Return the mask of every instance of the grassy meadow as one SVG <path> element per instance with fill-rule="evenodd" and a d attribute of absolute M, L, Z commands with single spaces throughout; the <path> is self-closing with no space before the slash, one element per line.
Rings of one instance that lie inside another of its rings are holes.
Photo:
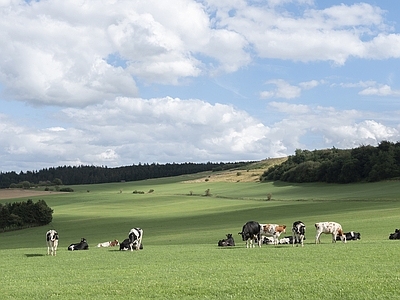
<path fill-rule="evenodd" d="M 54 211 L 53 221 L 49 226 L 33 228 L 0 234 L 1 299 L 40 299 L 49 298 L 72 299 L 79 297 L 86 299 L 104 299 L 112 297 L 123 299 L 376 299 L 395 299 L 400 297 L 395 286 L 400 277 L 400 269 L 395 261 L 400 249 L 400 241 L 388 240 L 389 233 L 400 227 L 400 214 L 399 181 L 342 185 L 322 184 L 303 184 L 215 181 L 209 180 L 214 174 L 208 173 L 134 182 L 73 186 L 74 192 L 31 197 L 34 201 L 43 198 Z M 293 221 L 302 220 L 307 226 L 305 248 L 284 245 L 265 245 L 261 248 L 246 249 L 238 234 L 245 222 L 250 221 L 285 224 L 290 228 Z M 361 231 L 361 240 L 332 244 L 330 235 L 322 235 L 320 245 L 314 245 L 315 229 L 313 223 L 322 221 L 335 221 L 341 223 L 345 231 Z M 96 248 L 97 243 L 115 239 L 123 241 L 132 227 L 144 228 L 143 251 L 118 251 L 118 247 L 112 248 Z M 56 257 L 46 256 L 45 234 L 48 229 L 56 229 L 60 235 L 60 242 Z M 85 236 L 91 248 L 87 251 L 67 251 L 68 245 L 79 241 Z M 233 233 L 236 244 L 234 248 L 219 248 L 216 243 L 228 233 Z M 2 200 L 1 203 L 28 200 L 27 198 Z M 268 192 L 272 194 L 272 201 L 266 201 Z M 145 194 L 136 194 L 132 191 L 143 191 Z M 204 196 L 208 188 L 211 196 Z"/>

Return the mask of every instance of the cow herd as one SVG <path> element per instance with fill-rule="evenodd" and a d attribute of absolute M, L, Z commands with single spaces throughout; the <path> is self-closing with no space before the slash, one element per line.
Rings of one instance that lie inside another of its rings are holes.
<path fill-rule="evenodd" d="M 260 247 L 264 244 L 271 244 L 275 245 L 282 244 L 288 244 L 305 246 L 304 245 L 306 225 L 301 221 L 297 221 L 293 223 L 291 231 L 293 235 L 282 238 L 280 238 L 281 234 L 286 232 L 286 225 L 272 224 L 264 224 L 254 221 L 250 221 L 242 226 L 242 231 L 238 233 L 242 238 L 246 245 L 246 248 L 254 248 L 257 243 Z M 319 222 L 314 224 L 316 231 L 315 242 L 316 244 L 320 243 L 320 237 L 323 233 L 332 235 L 332 242 L 335 243 L 341 240 L 344 244 L 349 240 L 357 240 L 361 239 L 360 233 L 352 231 L 350 232 L 344 233 L 341 224 L 334 222 Z M 227 234 L 227 239 L 220 240 L 217 246 L 234 246 L 235 244 L 231 234 Z M 398 233 L 400 239 L 400 230 Z"/>
<path fill-rule="evenodd" d="M 117 240 L 100 243 L 96 247 L 111 247 L 115 246 L 120 245 L 120 250 L 136 250 L 143 249 L 142 239 L 143 237 L 143 230 L 140 228 L 132 228 L 128 234 L 128 238 L 121 243 Z M 46 232 L 47 255 L 56 256 L 57 249 L 59 240 L 59 233 L 55 230 L 50 230 Z M 87 241 L 85 238 L 81 238 L 81 242 L 77 243 L 70 244 L 67 249 L 70 251 L 83 250 L 89 250 L 89 246 Z"/>

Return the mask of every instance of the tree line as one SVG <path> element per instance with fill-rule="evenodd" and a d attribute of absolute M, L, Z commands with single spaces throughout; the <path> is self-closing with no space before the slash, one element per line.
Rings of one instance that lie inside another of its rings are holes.
<path fill-rule="evenodd" d="M 240 167 L 251 162 L 217 163 L 176 163 L 158 164 L 154 163 L 150 164 L 143 164 L 110 168 L 106 166 L 64 166 L 47 168 L 37 171 L 31 171 L 16 173 L 15 171 L 9 172 L 0 172 L 0 188 L 19 187 L 28 188 L 32 185 L 53 185 L 61 183 L 65 185 L 91 184 L 141 180 L 182 175 L 187 174 L 192 174 L 207 171 L 216 171 Z"/>
<path fill-rule="evenodd" d="M 0 202 L 0 228 L 4 231 L 14 230 L 23 228 L 46 225 L 50 223 L 52 219 L 53 210 L 48 206 L 44 200 L 39 200 L 35 203 L 30 199 L 26 201 L 2 204 Z"/>
<path fill-rule="evenodd" d="M 330 149 L 318 150 L 310 151 L 297 149 L 294 155 L 289 156 L 287 160 L 283 163 L 270 168 L 261 175 L 261 180 L 278 180 L 297 183 L 308 182 L 348 183 L 364 181 L 369 182 L 373 182 L 387 179 L 398 178 L 400 175 L 400 142 L 395 143 L 387 141 L 382 141 L 376 147 L 368 145 L 363 145 L 357 148 L 341 150 L 334 147 Z"/>

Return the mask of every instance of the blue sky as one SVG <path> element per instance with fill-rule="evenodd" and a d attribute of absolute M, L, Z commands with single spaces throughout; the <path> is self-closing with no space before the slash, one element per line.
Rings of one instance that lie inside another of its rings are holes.
<path fill-rule="evenodd" d="M 155 163 L 259 160 L 269 157 L 279 157 L 293 154 L 295 149 L 352 148 L 367 144 L 376 145 L 383 140 L 400 141 L 400 28 L 397 22 L 400 11 L 395 1 L 362 1 L 266 0 L 262 1 L 226 0 L 195 1 L 191 0 L 155 1 L 111 0 L 32 1 L 2 0 L 0 7 L 0 171 L 25 171 L 67 165 L 99 165 L 111 167 L 142 163 Z"/>

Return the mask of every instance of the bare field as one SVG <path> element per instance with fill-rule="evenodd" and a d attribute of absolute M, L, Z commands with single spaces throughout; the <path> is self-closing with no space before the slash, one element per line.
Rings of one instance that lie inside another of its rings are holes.
<path fill-rule="evenodd" d="M 31 190 L 25 189 L 0 189 L 0 200 L 8 199 L 21 198 L 25 198 L 36 196 L 46 195 L 51 194 L 60 193 L 62 192 L 46 191 Z"/>

